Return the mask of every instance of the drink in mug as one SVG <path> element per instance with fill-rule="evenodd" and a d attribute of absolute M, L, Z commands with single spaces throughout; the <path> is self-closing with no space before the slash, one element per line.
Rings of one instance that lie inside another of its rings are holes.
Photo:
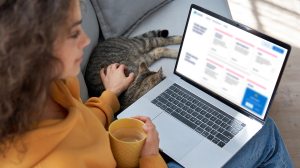
<path fill-rule="evenodd" d="M 141 131 L 136 129 L 137 128 L 120 128 L 112 132 L 112 134 L 113 136 L 121 141 L 128 142 L 137 142 L 143 140 L 144 136 L 144 135 Z"/>

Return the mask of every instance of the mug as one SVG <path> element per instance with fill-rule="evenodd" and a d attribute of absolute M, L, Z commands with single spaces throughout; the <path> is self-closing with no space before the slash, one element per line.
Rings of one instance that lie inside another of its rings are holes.
<path fill-rule="evenodd" d="M 110 139 L 111 147 L 114 156 L 117 162 L 117 167 L 124 168 L 131 168 L 138 167 L 139 165 L 139 161 L 141 150 L 147 137 L 145 132 L 143 128 L 144 122 L 141 121 L 137 119 L 131 118 L 125 118 L 121 119 L 118 119 L 111 123 L 108 130 Z"/>

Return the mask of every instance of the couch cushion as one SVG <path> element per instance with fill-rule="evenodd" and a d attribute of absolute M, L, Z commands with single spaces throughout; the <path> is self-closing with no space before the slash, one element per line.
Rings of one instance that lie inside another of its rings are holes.
<path fill-rule="evenodd" d="M 117 0 L 91 0 L 94 7 L 101 27 L 102 33 L 105 38 L 120 36 L 121 35 L 126 36 L 130 34 L 131 32 L 141 21 L 152 13 L 172 0 L 121 0 L 123 1 Z"/>
<path fill-rule="evenodd" d="M 89 45 L 84 49 L 84 58 L 81 64 L 81 72 L 78 77 L 79 77 L 81 90 L 81 96 L 82 100 L 86 100 L 88 97 L 88 93 L 86 85 L 83 76 L 84 72 L 85 74 L 86 65 L 88 61 L 94 47 L 98 44 L 100 31 L 99 26 L 97 19 L 96 14 L 90 0 L 81 0 L 82 18 L 83 22 L 82 23 L 83 28 L 89 37 L 91 41 Z"/>
<path fill-rule="evenodd" d="M 85 72 L 85 68 L 93 49 L 98 43 L 100 30 L 95 11 L 90 1 L 91 0 L 81 0 L 82 14 L 82 21 L 83 19 L 82 25 L 84 30 L 87 34 L 89 37 L 91 41 L 89 45 L 85 48 L 84 53 L 84 59 L 81 64 L 81 68 L 83 75 Z"/>

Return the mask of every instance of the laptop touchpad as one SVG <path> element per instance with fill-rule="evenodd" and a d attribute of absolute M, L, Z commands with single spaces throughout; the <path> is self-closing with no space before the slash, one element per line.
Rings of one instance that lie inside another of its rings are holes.
<path fill-rule="evenodd" d="M 167 154 L 175 160 L 179 161 L 180 160 L 190 151 L 198 144 L 204 139 L 200 136 L 194 131 L 176 119 L 165 113 L 163 113 L 156 117 L 153 121 L 153 122 L 156 126 L 157 129 L 159 133 L 160 141 L 160 148 L 163 152 Z"/>

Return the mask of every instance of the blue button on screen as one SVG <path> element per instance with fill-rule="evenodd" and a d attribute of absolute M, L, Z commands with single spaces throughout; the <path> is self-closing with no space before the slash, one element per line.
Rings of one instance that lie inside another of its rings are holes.
<path fill-rule="evenodd" d="M 273 47 L 272 45 L 272 49 L 277 52 L 281 54 L 285 53 L 284 52 L 284 50 L 283 49 L 279 47 L 274 45 Z"/>

